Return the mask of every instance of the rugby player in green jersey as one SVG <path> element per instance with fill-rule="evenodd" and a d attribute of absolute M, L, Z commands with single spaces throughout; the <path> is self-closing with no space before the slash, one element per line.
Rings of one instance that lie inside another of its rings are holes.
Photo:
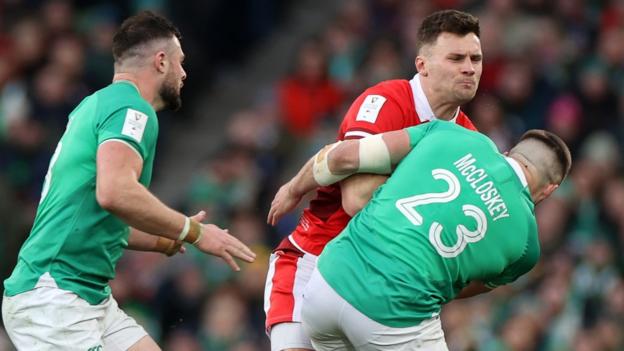
<path fill-rule="evenodd" d="M 200 251 L 222 257 L 234 270 L 239 270 L 233 256 L 251 262 L 255 256 L 245 245 L 222 229 L 210 224 L 201 225 L 205 212 L 188 217 L 166 206 L 147 190 L 151 180 L 158 130 L 157 110 L 180 108 L 180 93 L 186 74 L 182 66 L 184 56 L 180 43 L 180 33 L 167 19 L 149 12 L 143 12 L 125 20 L 113 39 L 113 54 L 115 62 L 113 83 L 85 98 L 69 116 L 67 127 L 50 162 L 34 224 L 30 234 L 20 251 L 17 264 L 11 276 L 4 282 L 5 290 L 2 307 L 3 322 L 10 338 L 18 350 L 159 350 L 158 346 L 135 321 L 119 309 L 110 291 L 109 282 L 114 276 L 116 263 L 125 249 L 161 252 L 169 256 L 185 249 L 180 246 L 184 241 L 194 244 Z"/>
<path fill-rule="evenodd" d="M 447 350 L 439 318 L 441 306 L 455 298 L 472 296 L 511 282 L 530 270 L 537 262 L 540 252 L 533 205 L 550 195 L 568 174 L 571 164 L 570 152 L 564 142 L 552 133 L 536 130 L 528 131 L 506 156 L 500 154 L 491 140 L 481 134 L 444 121 L 433 121 L 427 124 L 356 140 L 338 142 L 323 149 L 289 182 L 277 192 L 267 220 L 272 224 L 297 205 L 302 196 L 315 187 L 332 183 L 358 172 L 388 174 L 396 166 L 390 178 L 374 194 L 371 200 L 350 222 L 343 232 L 327 246 L 319 258 L 318 267 L 306 289 L 302 313 L 303 325 L 317 350 Z"/>

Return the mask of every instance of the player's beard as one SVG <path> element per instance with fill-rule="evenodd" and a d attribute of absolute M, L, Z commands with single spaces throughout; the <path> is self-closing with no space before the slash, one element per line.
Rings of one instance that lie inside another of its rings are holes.
<path fill-rule="evenodd" d="M 177 111 L 181 106 L 182 102 L 180 93 L 175 79 L 171 78 L 166 80 L 163 83 L 160 89 L 159 94 L 164 104 L 164 109 L 168 109 L 173 111 Z"/>

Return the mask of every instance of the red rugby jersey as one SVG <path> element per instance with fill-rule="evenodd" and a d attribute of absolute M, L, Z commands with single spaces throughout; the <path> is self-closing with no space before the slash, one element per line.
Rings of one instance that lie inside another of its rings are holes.
<path fill-rule="evenodd" d="M 418 74 L 411 80 L 391 80 L 382 82 L 368 89 L 355 100 L 346 114 L 339 130 L 338 140 L 356 139 L 375 134 L 397 130 L 427 122 L 435 118 L 421 87 Z M 309 207 L 304 211 L 298 225 L 289 238 L 292 243 L 302 251 L 315 255 L 319 255 L 327 243 L 335 237 L 344 229 L 351 218 L 342 207 L 340 184 L 335 185 L 318 188 L 316 197 L 310 201 Z M 457 124 L 472 130 L 477 130 L 470 120 L 459 108 L 454 119 Z"/>

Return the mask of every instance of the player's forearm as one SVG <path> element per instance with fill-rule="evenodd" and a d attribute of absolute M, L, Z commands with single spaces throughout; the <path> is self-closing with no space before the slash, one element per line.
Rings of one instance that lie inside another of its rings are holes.
<path fill-rule="evenodd" d="M 390 174 L 393 165 L 399 162 L 410 151 L 409 137 L 406 131 L 396 131 L 377 135 L 358 140 L 349 140 L 327 145 L 314 156 L 300 171 L 291 182 L 291 190 L 295 196 L 301 196 L 317 187 L 336 183 L 356 173 Z"/>
<path fill-rule="evenodd" d="M 160 237 L 141 231 L 135 228 L 130 228 L 130 233 L 128 239 L 128 245 L 126 248 L 130 250 L 143 251 L 156 251 L 157 246 L 157 242 Z"/>
<path fill-rule="evenodd" d="M 135 228 L 131 228 L 126 249 L 138 251 L 143 251 L 156 252 L 171 256 L 179 252 L 183 252 L 186 250 L 182 247 L 182 243 L 165 237 L 153 235 L 139 230 Z"/>
<path fill-rule="evenodd" d="M 477 281 L 472 281 L 470 284 L 463 288 L 460 292 L 456 297 L 456 299 L 459 299 L 466 298 L 474 296 L 491 291 L 491 289 L 485 286 L 485 284 L 481 282 Z"/>
<path fill-rule="evenodd" d="M 290 191 L 297 196 L 302 196 L 315 189 L 320 186 L 329 185 L 339 181 L 344 178 L 356 172 L 358 163 L 357 152 L 357 141 L 347 141 L 336 144 L 327 145 L 308 161 L 295 177 L 291 180 Z"/>
<path fill-rule="evenodd" d="M 317 188 L 320 185 L 315 181 L 313 173 L 313 165 L 314 159 L 310 159 L 298 173 L 290 182 L 289 190 L 294 196 L 298 196 L 300 197 Z"/>
<path fill-rule="evenodd" d="M 342 198 L 342 205 L 345 212 L 351 216 L 353 216 L 359 212 L 368 202 L 377 188 L 386 181 L 388 177 L 383 175 L 367 174 L 355 174 L 345 179 L 340 183 Z"/>
<path fill-rule="evenodd" d="M 100 190 L 99 203 L 105 209 L 118 217 L 132 227 L 144 232 L 154 235 L 162 236 L 171 239 L 177 239 L 184 227 L 186 220 L 186 216 L 168 207 L 152 194 L 143 186 L 132 179 L 120 180 L 115 184 L 109 184 L 104 190 Z"/>

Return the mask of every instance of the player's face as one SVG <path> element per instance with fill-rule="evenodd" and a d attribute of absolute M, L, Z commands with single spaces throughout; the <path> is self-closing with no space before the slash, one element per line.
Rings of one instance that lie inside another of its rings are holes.
<path fill-rule="evenodd" d="M 451 100 L 459 105 L 469 102 L 475 96 L 482 72 L 482 54 L 480 40 L 473 32 L 463 36 L 442 32 L 434 43 L 422 48 L 426 71 L 434 93 Z"/>
<path fill-rule="evenodd" d="M 174 38 L 174 48 L 171 52 L 170 57 L 170 67 L 160 88 L 160 95 L 164 104 L 164 109 L 170 109 L 174 111 L 178 110 L 181 106 L 181 89 L 183 85 L 183 82 L 186 78 L 186 73 L 182 66 L 184 59 L 184 53 L 183 53 L 179 42 L 177 38 Z"/>

